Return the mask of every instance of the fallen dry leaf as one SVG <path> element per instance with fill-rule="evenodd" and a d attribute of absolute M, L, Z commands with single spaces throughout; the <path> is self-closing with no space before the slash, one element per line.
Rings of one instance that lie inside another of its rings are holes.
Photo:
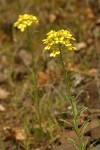
<path fill-rule="evenodd" d="M 95 17 L 91 8 L 89 7 L 88 6 L 85 10 L 85 14 L 87 18 L 91 19 L 95 19 L 93 18 Z"/>
<path fill-rule="evenodd" d="M 4 126 L 3 129 L 5 131 L 7 131 L 8 129 L 8 131 L 12 128 L 8 126 Z"/>
<path fill-rule="evenodd" d="M 4 89 L 0 88 L 0 99 L 3 100 L 7 99 L 9 95 L 9 92 Z"/>
<path fill-rule="evenodd" d="M 50 14 L 49 17 L 49 22 L 52 23 L 56 20 L 56 15 L 54 14 Z"/>
<path fill-rule="evenodd" d="M 11 136 L 16 140 L 18 141 L 22 141 L 26 139 L 26 136 L 24 130 L 18 129 L 12 129 L 14 128 L 10 129 Z"/>
<path fill-rule="evenodd" d="M 74 87 L 78 87 L 84 80 L 84 76 L 83 76 L 80 74 L 74 74 L 74 79 L 75 77 L 74 83 Z"/>
<path fill-rule="evenodd" d="M 97 73 L 97 69 L 93 68 L 89 70 L 88 73 L 91 74 L 96 74 Z"/>
<path fill-rule="evenodd" d="M 71 62 L 70 62 L 66 64 L 65 67 L 66 69 L 70 71 L 74 71 L 77 67 L 77 65 Z"/>
<path fill-rule="evenodd" d="M 0 106 L 0 110 L 1 112 L 5 112 L 6 110 L 6 109 L 1 103 Z"/>
<path fill-rule="evenodd" d="M 100 137 L 100 126 L 96 127 L 91 130 L 91 137 L 96 138 L 94 139 L 99 139 Z"/>
<path fill-rule="evenodd" d="M 38 81 L 40 85 L 42 85 L 47 84 L 48 80 L 48 76 L 47 73 L 46 73 L 42 71 L 41 70 L 38 74 Z"/>
<path fill-rule="evenodd" d="M 94 119 L 90 121 L 86 129 L 85 130 L 85 134 L 89 131 L 93 129 L 93 128 L 97 128 L 99 125 L 99 121 L 96 119 Z"/>
<path fill-rule="evenodd" d="M 78 51 L 87 47 L 87 44 L 85 42 L 81 42 L 76 44 L 76 48 Z"/>
<path fill-rule="evenodd" d="M 99 17 L 96 21 L 96 25 L 100 25 L 100 19 Z"/>
<path fill-rule="evenodd" d="M 29 65 L 31 64 L 32 60 L 32 55 L 31 57 L 30 53 L 29 53 L 25 50 L 23 49 L 19 51 L 18 56 L 17 56 L 19 60 L 23 62 L 24 64 L 28 66 Z"/>
<path fill-rule="evenodd" d="M 38 74 L 38 82 L 41 86 L 42 85 L 53 83 L 55 82 L 55 72 L 52 70 L 46 70 L 46 72 L 40 71 Z"/>
<path fill-rule="evenodd" d="M 7 73 L 4 73 L 0 72 L 0 83 L 2 83 L 6 82 L 8 77 L 7 78 Z"/>

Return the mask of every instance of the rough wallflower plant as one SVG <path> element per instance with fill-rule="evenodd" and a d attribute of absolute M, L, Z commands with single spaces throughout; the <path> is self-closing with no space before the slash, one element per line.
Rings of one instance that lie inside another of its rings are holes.
<path fill-rule="evenodd" d="M 47 32 L 47 39 L 45 39 L 43 40 L 44 44 L 46 44 L 44 51 L 50 51 L 50 55 L 51 57 L 55 57 L 60 54 L 59 61 L 61 64 L 63 72 L 64 81 L 66 88 L 66 93 L 65 98 L 69 103 L 72 109 L 72 111 L 73 123 L 71 124 L 74 131 L 77 136 L 78 140 L 78 143 L 75 142 L 73 138 L 68 138 L 74 145 L 75 146 L 77 150 L 84 150 L 86 149 L 86 145 L 83 140 L 83 134 L 84 130 L 88 124 L 88 121 L 85 121 L 82 126 L 81 129 L 82 130 L 79 130 L 79 126 L 80 116 L 83 115 L 83 114 L 85 110 L 83 107 L 80 112 L 79 110 L 78 112 L 77 103 L 77 96 L 75 97 L 74 98 L 71 91 L 72 85 L 70 84 L 70 80 L 69 75 L 70 75 L 67 71 L 65 67 L 63 56 L 64 53 L 61 51 L 65 50 L 69 51 L 76 50 L 76 48 L 74 47 L 72 42 L 76 40 L 75 39 L 72 35 L 68 30 L 60 30 L 56 32 L 55 30 L 51 30 L 48 34 Z M 65 123 L 65 120 L 64 121 Z"/>
<path fill-rule="evenodd" d="M 61 50 L 61 49 L 65 48 L 63 49 L 70 50 L 76 50 L 76 46 L 75 48 L 72 44 L 72 41 L 75 41 L 75 39 L 72 35 L 68 30 L 63 30 L 63 29 L 58 31 L 52 30 L 48 33 L 47 34 L 47 39 L 44 39 L 43 41 L 45 45 L 46 43 L 45 49 L 44 47 L 44 51 L 48 51 L 49 50 L 51 51 L 50 56 L 51 57 L 56 57 L 56 55 L 59 55 Z"/>
<path fill-rule="evenodd" d="M 20 30 L 22 31 L 20 32 L 24 32 L 25 28 L 27 28 L 27 27 L 32 25 L 33 24 L 38 24 L 39 22 L 36 16 L 34 16 L 30 14 L 26 14 L 22 15 L 19 15 L 19 17 L 17 21 L 17 22 L 14 23 L 14 27 L 16 27 Z"/>

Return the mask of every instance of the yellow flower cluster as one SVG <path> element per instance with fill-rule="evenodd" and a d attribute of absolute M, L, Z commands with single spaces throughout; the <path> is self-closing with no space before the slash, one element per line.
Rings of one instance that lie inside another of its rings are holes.
<path fill-rule="evenodd" d="M 45 45 L 46 43 L 45 49 L 44 47 L 44 51 L 51 50 L 50 57 L 56 57 L 56 55 L 59 55 L 61 50 L 61 49 L 65 48 L 64 49 L 66 48 L 66 50 L 76 50 L 76 47 L 73 46 L 71 42 L 74 41 L 75 41 L 75 39 L 72 35 L 68 30 L 63 30 L 63 29 L 56 32 L 55 30 L 51 30 L 48 34 L 47 32 L 47 39 L 44 39 L 43 41 Z"/>
<path fill-rule="evenodd" d="M 34 16 L 29 14 L 25 14 L 23 15 L 19 15 L 18 21 L 14 23 L 14 27 L 16 27 L 20 30 L 21 30 L 22 33 L 25 29 L 26 28 L 29 26 L 31 26 L 33 24 L 38 24 L 39 22 L 36 16 Z"/>

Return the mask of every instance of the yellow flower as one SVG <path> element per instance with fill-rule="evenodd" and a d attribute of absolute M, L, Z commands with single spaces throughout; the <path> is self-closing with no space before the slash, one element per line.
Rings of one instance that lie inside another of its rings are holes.
<path fill-rule="evenodd" d="M 75 48 L 72 44 L 72 41 L 75 41 L 75 39 L 72 35 L 68 30 L 63 30 L 63 29 L 58 31 L 52 30 L 48 33 L 47 34 L 47 39 L 44 39 L 43 41 L 45 45 L 46 43 L 45 49 L 44 47 L 44 51 L 48 51 L 49 50 L 51 51 L 50 56 L 51 57 L 56 57 L 56 55 L 59 55 L 61 50 L 63 49 L 70 50 L 76 50 L 76 46 Z"/>
<path fill-rule="evenodd" d="M 21 30 L 22 33 L 25 29 L 26 28 L 29 26 L 31 26 L 33 24 L 38 24 L 39 22 L 36 16 L 34 16 L 29 14 L 25 14 L 23 15 L 19 15 L 19 17 L 17 21 L 17 22 L 14 23 L 14 27 L 16 27 L 20 30 Z"/>

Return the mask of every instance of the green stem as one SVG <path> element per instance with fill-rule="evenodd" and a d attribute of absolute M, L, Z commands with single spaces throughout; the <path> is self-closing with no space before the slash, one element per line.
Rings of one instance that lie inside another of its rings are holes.
<path fill-rule="evenodd" d="M 30 32 L 28 27 L 27 30 L 27 41 L 28 47 L 33 57 L 33 48 L 32 50 L 33 46 L 32 48 L 32 42 Z"/>
<path fill-rule="evenodd" d="M 28 46 L 30 47 L 28 47 L 31 53 L 32 57 L 32 63 L 33 71 L 32 69 L 28 67 L 31 72 L 33 76 L 34 91 L 34 95 L 36 104 L 36 108 L 38 121 L 40 128 L 42 128 L 41 123 L 41 115 L 40 104 L 39 91 L 37 81 L 37 72 L 35 66 L 34 58 L 36 58 L 34 56 L 32 42 L 30 33 L 28 27 L 27 30 L 27 36 Z"/>
<path fill-rule="evenodd" d="M 74 124 L 73 122 L 73 128 L 78 138 L 79 144 L 78 148 L 79 146 L 79 150 L 84 150 L 84 148 L 82 142 L 81 136 L 79 131 L 78 126 L 77 113 L 78 115 L 77 111 L 76 104 L 73 100 L 73 96 L 72 98 L 70 89 L 71 87 L 68 80 L 69 80 L 68 77 L 68 75 L 64 65 L 62 51 L 59 46 L 60 54 L 60 60 L 61 64 L 64 74 L 64 80 L 66 85 L 67 91 L 67 99 L 70 104 L 72 108 L 73 116 L 73 120 Z"/>
<path fill-rule="evenodd" d="M 60 57 L 62 68 L 64 72 L 64 79 L 67 86 L 67 74 L 65 69 L 63 60 L 62 51 L 60 49 Z"/>

